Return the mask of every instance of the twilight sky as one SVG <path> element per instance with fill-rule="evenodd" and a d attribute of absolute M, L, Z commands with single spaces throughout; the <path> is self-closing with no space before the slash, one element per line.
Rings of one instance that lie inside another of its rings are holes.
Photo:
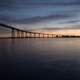
<path fill-rule="evenodd" d="M 13 26 L 18 27 L 24 29 L 34 30 L 36 29 L 38 31 L 42 30 L 49 31 L 64 30 L 62 31 L 66 30 L 70 30 L 68 29 L 73 30 L 71 29 L 75 30 L 79 30 L 80 28 L 80 0 L 0 0 L 0 22 L 6 23 L 11 25 L 15 25 Z M 1 31 L 1 27 L 0 29 Z"/>

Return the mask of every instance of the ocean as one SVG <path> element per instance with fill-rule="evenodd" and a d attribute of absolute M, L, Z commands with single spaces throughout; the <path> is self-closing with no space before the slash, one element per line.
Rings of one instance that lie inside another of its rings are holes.
<path fill-rule="evenodd" d="M 0 80 L 80 80 L 80 38 L 33 38 L 27 39 L 29 38 L 25 38 L 21 39 L 0 39 L 0 78 L 1 78 Z"/>

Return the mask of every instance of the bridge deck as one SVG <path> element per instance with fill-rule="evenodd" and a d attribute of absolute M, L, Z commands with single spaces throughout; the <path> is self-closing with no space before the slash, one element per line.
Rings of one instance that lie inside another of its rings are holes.
<path fill-rule="evenodd" d="M 12 33 L 11 31 L 11 37 L 14 38 L 24 38 L 22 37 L 29 38 L 43 38 L 41 37 L 45 38 L 45 36 L 48 38 L 52 38 L 56 35 L 54 34 L 48 34 L 35 32 L 31 32 L 26 30 L 22 30 L 18 28 L 16 28 L 12 26 L 6 24 L 0 23 L 0 26 L 3 27 L 11 29 Z M 15 37 L 15 29 L 17 31 L 17 35 L 19 36 Z M 27 34 L 26 35 L 25 37 L 23 33 Z M 20 36 L 20 34 L 22 35 L 24 36 Z M 29 33 L 29 37 L 28 35 Z M 33 35 L 33 36 L 32 37 L 32 35 Z M 36 36 L 37 35 L 39 36 Z"/>

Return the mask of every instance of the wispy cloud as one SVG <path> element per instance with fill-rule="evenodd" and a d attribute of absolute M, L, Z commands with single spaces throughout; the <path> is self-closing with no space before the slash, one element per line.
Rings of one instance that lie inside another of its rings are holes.
<path fill-rule="evenodd" d="M 74 24 L 79 22 L 80 24 L 80 20 L 76 19 L 78 20 L 74 19 L 76 20 L 69 20 L 61 22 L 58 23 L 61 24 L 72 24 L 73 23 Z"/>
<path fill-rule="evenodd" d="M 73 26 L 61 27 L 53 27 L 55 28 L 51 27 L 53 28 L 49 27 L 45 28 L 40 28 L 39 30 L 51 31 L 60 30 L 76 30 L 80 29 L 80 25 L 71 25 Z"/>
<path fill-rule="evenodd" d="M 65 29 L 64 26 L 62 27 L 64 28 L 60 28 L 58 26 L 64 25 L 65 23 L 65 25 L 68 24 L 76 24 L 80 22 L 80 15 L 79 15 L 80 13 L 80 0 L 0 0 L 0 21 L 3 22 L 13 24 L 19 25 L 18 26 L 20 29 L 22 26 L 23 30 L 25 26 L 25 29 L 32 28 L 30 29 L 37 28 L 35 29 L 43 27 L 42 28 L 45 30 L 57 30 L 57 29 L 59 30 L 64 29 L 62 30 L 69 29 L 79 29 L 79 26 L 75 25 L 75 27 L 73 26 L 74 27 L 69 26 L 69 28 L 66 27 Z M 75 17 L 75 18 L 73 21 L 72 19 Z M 60 22 L 57 21 L 61 20 L 60 21 Z M 78 15 L 79 17 L 77 18 Z M 49 28 L 44 28 L 47 27 Z M 58 25 L 57 27 L 56 24 L 57 25 Z M 56 26 L 55 28 L 54 26 L 55 26 Z M 26 26 L 27 25 L 29 26 Z M 53 28 L 50 28 L 51 27 Z"/>
<path fill-rule="evenodd" d="M 0 20 L 8 22 L 18 23 L 27 24 L 31 24 L 41 22 L 48 20 L 54 20 L 52 21 L 59 19 L 57 20 L 62 19 L 74 17 L 74 15 L 66 14 L 50 14 L 52 15 L 42 16 L 38 16 L 30 18 L 21 19 L 17 19 L 13 17 L 3 16 L 1 17 L 0 15 Z"/>

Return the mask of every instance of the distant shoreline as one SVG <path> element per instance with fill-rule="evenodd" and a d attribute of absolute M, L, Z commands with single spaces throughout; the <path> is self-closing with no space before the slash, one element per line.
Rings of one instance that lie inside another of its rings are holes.
<path fill-rule="evenodd" d="M 80 36 L 64 36 L 60 37 L 43 37 L 45 38 L 41 37 L 0 37 L 0 39 L 29 39 L 33 38 L 34 39 L 41 38 L 45 39 L 52 38 L 80 38 Z"/>

